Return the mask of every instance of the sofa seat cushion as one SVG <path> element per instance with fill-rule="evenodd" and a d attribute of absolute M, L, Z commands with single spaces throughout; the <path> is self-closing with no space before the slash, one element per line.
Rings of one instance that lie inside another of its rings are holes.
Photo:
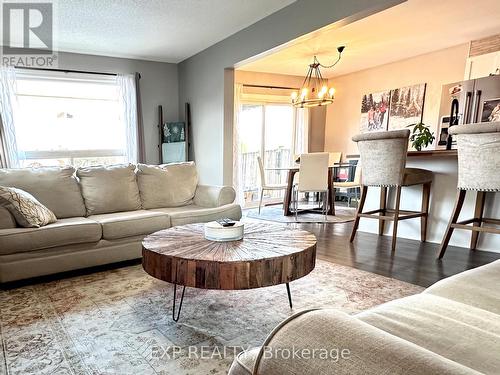
<path fill-rule="evenodd" d="M 130 237 L 140 235 L 147 235 L 160 230 L 170 227 L 170 218 L 166 213 L 143 210 L 138 210 L 136 211 L 122 212 L 107 214 L 93 215 L 88 218 L 97 222 L 102 226 L 103 238 L 109 240 Z"/>
<path fill-rule="evenodd" d="M 194 223 L 200 223 L 212 221 L 225 217 L 227 217 L 233 220 L 240 220 L 242 215 L 241 208 L 238 204 L 230 204 L 212 208 L 203 207 L 192 204 L 181 207 L 174 207 L 154 209 L 149 211 L 167 213 L 170 217 L 171 226 L 176 226 Z"/>
<path fill-rule="evenodd" d="M 191 162 L 185 163 L 176 163 L 156 166 L 152 165 L 139 164 L 137 167 L 137 179 L 143 208 L 148 209 L 167 207 L 176 207 L 190 204 L 195 194 L 198 182 L 198 176 L 195 164 Z"/>
<path fill-rule="evenodd" d="M 102 236 L 101 226 L 96 222 L 87 218 L 81 217 L 61 219 L 51 224 L 38 228 L 22 228 L 4 229 L 0 230 L 0 255 L 37 250 L 80 243 L 90 243 L 99 241 Z"/>
<path fill-rule="evenodd" d="M 137 184 L 134 165 L 114 165 L 110 166 L 100 166 L 79 168 L 76 173 L 80 180 L 80 184 L 87 212 L 87 216 L 108 213 L 141 210 L 141 204 L 138 186 Z"/>
<path fill-rule="evenodd" d="M 77 180 L 74 175 L 75 171 L 74 167 L 40 167 L 42 168 L 24 169 L 0 169 L 0 186 L 13 187 L 24 190 L 32 195 L 41 203 L 53 212 L 57 218 L 80 217 L 85 216 L 85 208 L 82 195 Z"/>
<path fill-rule="evenodd" d="M 465 366 L 483 373 L 495 373 L 500 367 L 500 316 L 491 312 L 431 294 L 420 294 L 390 302 L 356 315 L 357 318 L 369 324 Z"/>
<path fill-rule="evenodd" d="M 500 315 L 500 280 L 500 259 L 487 265 L 463 272 L 439 281 L 423 292 L 447 298 L 459 302 L 486 310 Z"/>

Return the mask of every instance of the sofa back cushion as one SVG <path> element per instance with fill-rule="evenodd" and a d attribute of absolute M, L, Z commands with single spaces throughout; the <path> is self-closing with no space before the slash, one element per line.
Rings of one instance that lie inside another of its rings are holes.
<path fill-rule="evenodd" d="M 187 205 L 191 202 L 195 194 L 198 181 L 198 176 L 194 162 L 188 162 L 186 163 L 170 164 L 154 166 L 139 164 L 137 168 L 137 177 L 141 198 L 143 208 L 147 209 L 169 207 L 175 207 Z"/>
<path fill-rule="evenodd" d="M 28 169 L 0 169 L 0 186 L 13 187 L 24 190 L 32 195 L 41 203 L 54 213 L 59 218 L 63 218 L 85 216 L 85 207 L 78 183 L 74 175 L 75 168 L 69 167 L 47 167 Z"/>
<path fill-rule="evenodd" d="M 15 219 L 9 211 L 4 207 L 0 207 L 0 229 L 9 229 L 16 228 L 17 226 Z"/>
<path fill-rule="evenodd" d="M 141 209 L 141 203 L 136 178 L 134 165 L 114 165 L 112 166 L 100 166 L 79 168 L 76 173 L 79 180 L 83 197 L 88 215 L 126 211 L 132 211 Z"/>

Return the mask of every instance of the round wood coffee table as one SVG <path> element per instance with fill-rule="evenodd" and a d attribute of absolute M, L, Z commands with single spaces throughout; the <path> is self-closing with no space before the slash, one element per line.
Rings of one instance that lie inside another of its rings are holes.
<path fill-rule="evenodd" d="M 259 223 L 245 223 L 245 234 L 242 240 L 226 242 L 213 242 L 204 238 L 204 224 L 192 224 L 179 226 L 156 232 L 143 239 L 143 267 L 146 272 L 156 278 L 174 284 L 174 294 L 172 316 L 174 321 L 178 321 L 186 287 L 209 289 L 234 290 L 256 288 L 282 284 L 286 284 L 290 308 L 292 308 L 292 303 L 289 283 L 310 273 L 315 268 L 316 248 L 316 239 L 314 235 L 306 231 L 295 229 L 289 227 Z M 175 315 L 177 285 L 184 286 L 177 313 Z"/>

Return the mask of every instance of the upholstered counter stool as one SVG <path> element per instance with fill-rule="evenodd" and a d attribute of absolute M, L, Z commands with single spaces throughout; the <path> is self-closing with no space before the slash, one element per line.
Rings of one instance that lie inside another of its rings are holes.
<path fill-rule="evenodd" d="M 456 135 L 458 151 L 458 174 L 457 193 L 455 205 L 439 250 L 438 258 L 443 258 L 454 229 L 464 229 L 472 231 L 470 249 L 475 250 L 477 245 L 479 233 L 486 232 L 500 234 L 500 229 L 481 225 L 484 223 L 489 224 L 500 225 L 500 219 L 484 218 L 483 214 L 486 194 L 490 192 L 500 192 L 500 122 L 452 126 L 449 131 L 451 135 Z M 467 191 L 476 191 L 476 199 L 474 217 L 468 220 L 458 221 L 459 216 L 466 196 Z"/>
<path fill-rule="evenodd" d="M 402 130 L 359 134 L 351 139 L 358 144 L 362 168 L 361 185 L 361 198 L 359 203 L 351 236 L 350 241 L 354 240 L 359 224 L 360 218 L 369 218 L 379 220 L 379 235 L 383 235 L 385 221 L 393 221 L 392 245 L 391 250 L 395 250 L 398 226 L 398 221 L 421 217 L 421 241 L 425 242 L 427 233 L 427 223 L 431 184 L 433 176 L 432 172 L 427 170 L 414 168 L 406 168 L 406 161 L 410 131 L 406 129 Z M 423 189 L 421 211 L 400 210 L 400 206 L 402 186 L 423 185 Z M 373 211 L 363 212 L 367 192 L 369 187 L 380 187 L 380 208 Z M 394 210 L 386 207 L 388 187 L 393 187 L 397 190 Z"/>

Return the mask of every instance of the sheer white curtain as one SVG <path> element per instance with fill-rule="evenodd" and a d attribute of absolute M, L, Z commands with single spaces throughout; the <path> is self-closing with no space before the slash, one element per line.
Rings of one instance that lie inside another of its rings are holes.
<path fill-rule="evenodd" d="M 7 168 L 16 168 L 20 167 L 18 150 L 14 120 L 17 104 L 16 91 L 16 74 L 15 69 L 11 67 L 12 68 L 0 68 L 0 114 L 1 118 L 0 127 L 0 144 L 2 160 L 1 161 L 2 167 Z"/>
<path fill-rule="evenodd" d="M 240 130 L 240 124 L 239 120 L 241 108 L 241 101 L 243 89 L 243 84 L 234 84 L 234 114 L 233 137 L 233 185 L 236 192 L 236 202 L 243 206 L 244 206 L 245 202 L 243 188 L 243 181 L 241 161 L 241 153 Z"/>
<path fill-rule="evenodd" d="M 306 108 L 296 108 L 295 119 L 296 123 L 295 132 L 295 148 L 294 153 L 297 157 L 304 153 L 309 153 L 309 110 Z"/>
<path fill-rule="evenodd" d="M 117 82 L 120 102 L 122 110 L 122 114 L 126 127 L 126 144 L 125 153 L 126 161 L 134 164 L 138 162 L 138 124 L 136 90 L 136 81 L 135 74 L 117 74 Z"/>

